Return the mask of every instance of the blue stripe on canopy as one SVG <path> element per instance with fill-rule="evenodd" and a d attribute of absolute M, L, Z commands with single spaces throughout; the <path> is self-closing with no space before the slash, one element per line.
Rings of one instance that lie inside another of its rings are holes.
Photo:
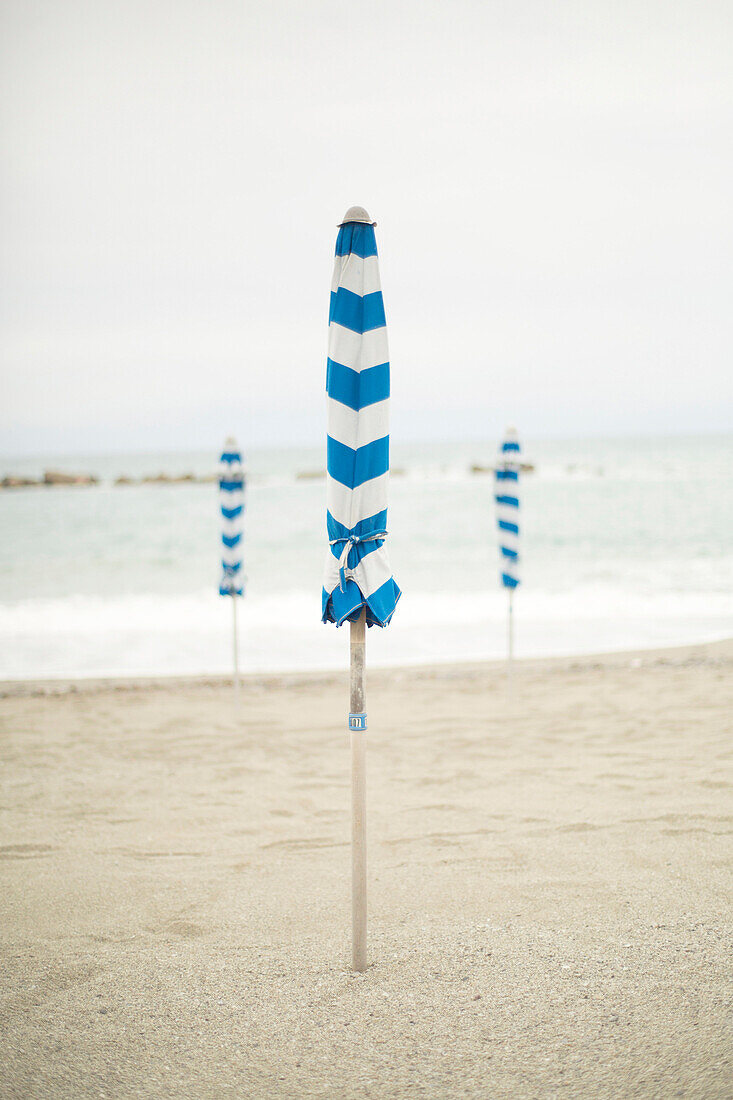
<path fill-rule="evenodd" d="M 331 292 L 329 323 L 336 323 L 357 333 L 361 334 L 386 325 L 383 301 L 381 291 L 375 292 L 362 296 L 353 293 L 344 287 L 339 287 L 336 293 Z"/>
<path fill-rule="evenodd" d="M 499 529 L 510 533 L 519 534 L 519 529 L 518 524 L 508 521 L 501 519 L 498 522 Z"/>
<path fill-rule="evenodd" d="M 503 452 L 520 452 L 520 446 L 519 442 L 515 441 L 506 440 L 502 443 L 501 450 Z"/>
<path fill-rule="evenodd" d="M 243 485 L 243 479 L 241 478 L 234 480 L 228 480 L 220 479 L 219 484 L 219 488 L 223 491 L 234 491 L 242 489 Z"/>
<path fill-rule="evenodd" d="M 516 507 L 519 507 L 519 502 L 518 497 L 506 495 L 496 495 L 495 499 L 497 504 L 503 504 Z"/>
<path fill-rule="evenodd" d="M 221 462 L 226 463 L 237 463 L 241 462 L 241 455 L 237 452 L 223 452 L 221 456 Z"/>
<path fill-rule="evenodd" d="M 336 245 L 336 256 L 343 256 L 351 253 L 362 258 L 377 255 L 376 237 L 373 226 L 363 223 L 348 223 L 340 227 Z"/>
<path fill-rule="evenodd" d="M 241 561 L 233 563 L 229 563 L 223 560 L 222 561 L 222 567 L 226 575 L 236 575 L 240 570 L 242 565 Z"/>
<path fill-rule="evenodd" d="M 506 573 L 502 573 L 502 583 L 504 587 L 511 588 L 516 588 L 519 583 L 518 579 Z"/>
<path fill-rule="evenodd" d="M 329 359 L 327 365 L 327 391 L 329 396 L 356 411 L 387 399 L 390 394 L 390 375 L 388 362 L 358 372 Z"/>
<path fill-rule="evenodd" d="M 223 517 L 229 520 L 233 520 L 242 514 L 243 510 L 243 505 L 239 505 L 233 508 L 227 508 L 222 505 L 221 511 Z"/>
<path fill-rule="evenodd" d="M 340 523 L 327 510 L 327 528 L 329 541 L 336 544 L 329 546 L 333 556 L 338 559 L 342 554 L 344 542 L 335 540 L 344 540 L 352 534 L 360 539 L 373 534 L 386 532 L 387 516 L 387 509 L 359 522 L 351 529 Z M 349 551 L 347 561 L 347 567 L 353 569 L 367 556 L 381 548 L 384 544 L 385 539 L 375 539 L 352 545 Z"/>
<path fill-rule="evenodd" d="M 232 548 L 238 545 L 242 538 L 242 534 L 241 532 L 231 536 L 224 534 L 222 536 L 222 540 L 223 544 L 229 548 Z"/>
<path fill-rule="evenodd" d="M 387 522 L 387 511 L 386 509 L 356 523 L 353 528 L 348 528 L 338 522 L 327 509 L 327 528 L 329 540 L 342 539 L 353 533 L 361 539 L 368 535 L 385 531 Z M 375 546 L 373 542 L 364 545 Z M 334 550 L 335 555 L 338 556 L 338 551 Z"/>
<path fill-rule="evenodd" d="M 327 440 L 327 470 L 330 477 L 349 488 L 354 489 L 366 482 L 387 472 L 389 468 L 389 435 L 356 449 L 350 448 L 329 436 Z"/>
<path fill-rule="evenodd" d="M 496 479 L 501 481 L 502 480 L 518 481 L 518 472 L 514 470 L 496 470 Z"/>
<path fill-rule="evenodd" d="M 353 618 L 364 605 L 366 622 L 369 627 L 376 625 L 383 627 L 389 624 L 400 596 L 401 592 L 393 578 L 389 579 L 365 599 L 356 583 L 352 579 L 347 580 L 343 591 L 337 586 L 332 593 L 322 590 L 322 613 L 324 621 L 334 621 L 338 627 Z"/>

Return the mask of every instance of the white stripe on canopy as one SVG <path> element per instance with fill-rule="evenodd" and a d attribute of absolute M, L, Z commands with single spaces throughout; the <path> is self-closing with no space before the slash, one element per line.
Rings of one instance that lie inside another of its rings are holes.
<path fill-rule="evenodd" d="M 329 329 L 328 355 L 330 359 L 357 372 L 388 362 L 389 356 L 386 326 L 361 334 L 332 322 Z"/>
<path fill-rule="evenodd" d="M 363 258 L 351 253 L 340 257 L 336 257 L 331 288 L 335 294 L 340 286 L 360 296 L 381 291 L 381 287 L 378 262 L 378 256 Z"/>
<path fill-rule="evenodd" d="M 331 437 L 354 450 L 389 434 L 389 398 L 357 411 L 329 397 L 328 402 L 328 432 Z"/>
<path fill-rule="evenodd" d="M 358 522 L 382 511 L 385 505 L 389 476 L 389 471 L 379 477 L 366 482 L 357 488 L 352 490 L 331 478 L 327 478 L 327 507 L 334 519 L 348 529 L 353 529 Z"/>

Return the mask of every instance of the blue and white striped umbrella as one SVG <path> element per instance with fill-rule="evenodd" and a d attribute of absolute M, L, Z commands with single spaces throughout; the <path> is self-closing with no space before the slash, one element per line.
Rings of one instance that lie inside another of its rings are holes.
<path fill-rule="evenodd" d="M 244 498 L 244 477 L 241 456 L 235 440 L 230 437 L 226 442 L 220 460 L 219 477 L 220 502 L 222 518 L 222 577 L 219 588 L 220 596 L 243 596 L 243 565 L 242 558 Z"/>
<path fill-rule="evenodd" d="M 401 593 L 393 578 L 384 541 L 387 534 L 387 493 L 389 474 L 389 412 L 390 373 L 386 325 L 380 282 L 374 225 L 361 207 L 351 207 L 339 229 L 331 294 L 327 374 L 328 414 L 327 463 L 327 527 L 330 544 L 322 594 L 323 622 L 356 621 L 364 605 L 367 625 L 387 626 Z"/>
<path fill-rule="evenodd" d="M 496 491 L 495 495 L 499 533 L 499 541 L 501 560 L 501 579 L 503 586 L 511 590 L 515 589 L 520 582 L 519 573 L 519 497 L 520 446 L 515 429 L 509 427 L 500 446 L 496 469 Z"/>

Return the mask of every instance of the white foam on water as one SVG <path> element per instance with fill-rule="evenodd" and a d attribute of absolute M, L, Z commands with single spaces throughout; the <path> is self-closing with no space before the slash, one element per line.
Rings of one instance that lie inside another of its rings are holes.
<path fill-rule="evenodd" d="M 108 598 L 75 596 L 60 599 L 28 600 L 0 608 L 0 676 L 11 679 L 210 674 L 231 672 L 231 601 L 203 591 L 182 596 L 151 594 Z M 717 640 L 730 635 L 733 618 L 733 598 L 700 593 L 639 595 L 606 586 L 593 586 L 569 594 L 519 592 L 514 596 L 516 656 L 546 656 L 664 646 Z M 369 663 L 373 666 L 503 658 L 506 651 L 506 597 L 500 591 L 470 593 L 412 592 L 399 605 L 391 628 L 368 632 Z M 238 601 L 241 667 L 244 672 L 340 668 L 347 664 L 348 629 L 337 630 L 320 622 L 320 602 L 313 593 L 293 591 L 267 597 L 253 597 Z"/>

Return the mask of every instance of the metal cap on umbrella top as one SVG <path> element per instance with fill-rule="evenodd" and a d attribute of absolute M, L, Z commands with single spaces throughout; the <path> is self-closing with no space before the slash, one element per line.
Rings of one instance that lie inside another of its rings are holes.
<path fill-rule="evenodd" d="M 376 227 L 377 223 L 371 220 L 369 215 L 363 207 L 359 206 L 353 206 L 348 209 L 342 222 L 338 223 L 339 227 L 347 224 L 351 222 L 369 224 Z"/>

